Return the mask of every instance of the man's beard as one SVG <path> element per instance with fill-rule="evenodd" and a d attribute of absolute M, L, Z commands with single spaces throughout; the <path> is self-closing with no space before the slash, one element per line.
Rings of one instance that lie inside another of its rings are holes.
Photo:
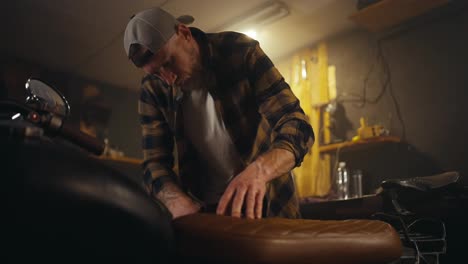
<path fill-rule="evenodd" d="M 203 72 L 203 67 L 199 64 L 194 64 L 190 75 L 183 78 L 177 78 L 176 83 L 179 85 L 186 85 L 195 82 L 199 82 Z"/>

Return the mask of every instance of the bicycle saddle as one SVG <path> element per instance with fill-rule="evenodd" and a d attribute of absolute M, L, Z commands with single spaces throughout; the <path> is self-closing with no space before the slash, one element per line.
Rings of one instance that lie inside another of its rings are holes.
<path fill-rule="evenodd" d="M 441 188 L 446 187 L 459 182 L 460 177 L 459 172 L 452 171 L 430 176 L 418 177 L 411 178 L 407 179 L 391 179 L 383 181 L 381 185 L 384 189 L 398 188 L 399 187 L 408 188 L 424 192 Z"/>

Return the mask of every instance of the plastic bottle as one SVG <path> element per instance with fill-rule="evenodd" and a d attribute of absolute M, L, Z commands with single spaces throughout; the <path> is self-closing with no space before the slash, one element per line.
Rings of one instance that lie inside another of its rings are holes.
<path fill-rule="evenodd" d="M 338 167 L 336 174 L 337 198 L 340 199 L 348 199 L 349 197 L 349 173 L 345 162 L 339 162 Z"/>
<path fill-rule="evenodd" d="M 349 190 L 350 192 L 350 198 L 357 198 L 362 197 L 363 193 L 362 192 L 362 171 L 360 170 L 355 170 L 353 171 L 355 172 L 351 173 Z"/>

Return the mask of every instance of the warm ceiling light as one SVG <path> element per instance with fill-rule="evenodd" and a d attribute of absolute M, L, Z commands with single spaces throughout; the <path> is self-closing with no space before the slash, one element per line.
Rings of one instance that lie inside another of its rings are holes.
<path fill-rule="evenodd" d="M 250 37 L 254 39 L 256 39 L 257 35 L 257 32 L 254 30 L 249 30 L 247 31 L 241 33 L 243 33 Z"/>
<path fill-rule="evenodd" d="M 228 30 L 245 32 L 246 29 L 253 28 L 259 29 L 261 27 L 275 22 L 289 15 L 289 9 L 286 4 L 280 1 L 269 1 L 253 9 L 245 14 L 234 19 L 228 23 L 223 26 L 220 30 L 226 31 Z"/>

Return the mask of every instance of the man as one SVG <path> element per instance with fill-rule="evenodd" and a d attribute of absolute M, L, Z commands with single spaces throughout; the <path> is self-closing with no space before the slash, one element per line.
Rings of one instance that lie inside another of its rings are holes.
<path fill-rule="evenodd" d="M 127 55 L 135 65 L 147 73 L 142 82 L 139 110 L 143 134 L 144 170 L 144 179 L 149 193 L 164 203 L 175 218 L 203 210 L 236 217 L 244 216 L 248 218 L 277 217 L 296 218 L 300 216 L 291 170 L 300 164 L 313 143 L 314 138 L 312 129 L 296 98 L 280 74 L 260 48 L 258 42 L 240 33 L 230 32 L 208 34 L 196 28 L 189 28 L 185 25 L 193 22 L 193 17 L 185 16 L 176 19 L 161 8 L 153 8 L 139 13 L 132 17 L 125 31 L 124 44 Z"/>

